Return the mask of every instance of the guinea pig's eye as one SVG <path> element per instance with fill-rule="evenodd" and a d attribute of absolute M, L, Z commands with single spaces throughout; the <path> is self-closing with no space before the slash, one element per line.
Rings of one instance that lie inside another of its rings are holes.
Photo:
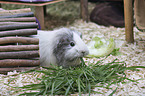
<path fill-rule="evenodd" d="M 72 47 L 75 46 L 74 42 L 71 42 L 70 44 Z"/>

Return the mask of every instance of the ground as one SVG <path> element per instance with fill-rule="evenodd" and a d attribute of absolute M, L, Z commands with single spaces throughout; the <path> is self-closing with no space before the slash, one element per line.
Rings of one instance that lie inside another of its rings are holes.
<path fill-rule="evenodd" d="M 86 23 L 86 22 L 81 20 L 79 16 L 80 12 L 79 7 L 79 2 L 77 1 L 66 1 L 68 2 L 58 3 L 53 5 L 47 6 L 48 10 L 48 14 L 45 18 L 46 24 L 45 22 L 46 30 L 51 30 L 56 28 L 65 27 L 77 30 L 78 31 L 82 32 L 84 42 L 87 43 L 94 37 L 97 36 L 105 38 L 114 38 L 116 45 L 117 48 L 120 48 L 121 55 L 115 56 L 111 55 L 106 58 L 104 62 L 110 62 L 117 58 L 119 62 L 120 61 L 124 61 L 127 65 L 128 66 L 140 66 L 140 65 L 144 66 L 145 64 L 145 52 L 142 47 L 144 47 L 138 43 L 142 40 L 145 40 L 145 33 L 138 31 L 135 26 L 134 28 L 134 32 L 135 40 L 134 44 L 130 44 L 126 43 L 125 38 L 125 28 L 118 28 L 111 26 L 109 27 L 101 26 L 91 22 Z M 131 82 L 126 80 L 127 83 L 122 83 L 114 84 L 111 86 L 114 90 L 117 86 L 118 88 L 114 96 L 144 96 L 145 94 L 145 70 L 143 69 L 139 69 L 141 70 L 137 72 L 135 71 L 126 71 L 126 73 L 127 77 L 131 79 L 136 80 L 141 79 L 137 82 Z M 43 74 L 35 74 L 31 73 L 23 74 L 18 74 L 18 73 L 14 71 L 15 72 L 9 72 L 8 75 L 0 75 L 0 94 L 9 96 L 16 95 L 14 92 L 14 88 L 12 88 L 4 84 L 4 83 L 8 83 L 11 79 L 9 78 L 13 78 L 15 77 L 18 78 L 9 85 L 13 86 L 21 86 L 27 84 L 34 83 L 38 83 L 39 81 L 35 79 L 42 76 L 41 75 Z M 91 94 L 91 96 L 107 96 L 113 91 L 110 89 L 108 89 L 96 87 L 95 90 L 105 93 L 103 95 L 97 94 Z M 94 63 L 100 59 L 105 57 L 100 57 L 102 58 L 85 58 L 84 57 L 85 61 L 94 62 Z M 89 3 L 89 10 L 91 11 L 95 4 Z M 6 4 L 2 7 L 7 8 Z M 29 6 L 20 6 L 23 8 Z M 12 74 L 17 74 L 13 77 Z M 19 5 L 18 8 L 20 7 Z M 33 11 L 33 6 L 32 9 Z M 83 95 L 86 96 L 88 95 Z"/>

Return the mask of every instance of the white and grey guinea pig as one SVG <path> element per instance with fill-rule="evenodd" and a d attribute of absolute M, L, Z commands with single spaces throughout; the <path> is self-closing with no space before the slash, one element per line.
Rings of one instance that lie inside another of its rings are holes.
<path fill-rule="evenodd" d="M 81 37 L 81 33 L 80 33 L 76 31 L 65 28 L 62 28 L 57 30 L 51 31 L 38 31 L 39 40 L 39 44 L 40 60 L 40 65 L 43 66 L 48 67 L 52 66 L 49 64 L 52 64 L 64 67 L 75 66 L 80 64 L 80 57 L 83 57 L 89 54 L 89 51 L 86 45 L 82 40 Z"/>

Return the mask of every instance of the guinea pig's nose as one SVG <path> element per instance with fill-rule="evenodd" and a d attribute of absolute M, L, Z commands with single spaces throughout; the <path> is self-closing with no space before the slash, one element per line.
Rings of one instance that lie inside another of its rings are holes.
<path fill-rule="evenodd" d="M 83 50 L 80 52 L 84 55 L 83 56 L 87 55 L 87 52 L 84 50 Z"/>
<path fill-rule="evenodd" d="M 84 54 L 85 52 L 86 51 L 82 51 L 80 52 Z"/>

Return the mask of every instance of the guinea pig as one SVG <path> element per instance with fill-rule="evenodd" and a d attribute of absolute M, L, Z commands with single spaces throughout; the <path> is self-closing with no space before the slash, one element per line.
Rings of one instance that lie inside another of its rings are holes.
<path fill-rule="evenodd" d="M 71 30 L 67 28 L 62 28 L 52 31 L 40 31 L 38 32 L 39 40 L 39 44 L 40 62 L 40 66 L 49 67 L 51 67 L 51 63 L 52 64 L 64 67 L 75 66 L 80 64 L 80 58 L 85 56 L 89 54 L 89 51 L 86 45 L 82 40 L 81 37 L 81 33 L 74 30 Z"/>

